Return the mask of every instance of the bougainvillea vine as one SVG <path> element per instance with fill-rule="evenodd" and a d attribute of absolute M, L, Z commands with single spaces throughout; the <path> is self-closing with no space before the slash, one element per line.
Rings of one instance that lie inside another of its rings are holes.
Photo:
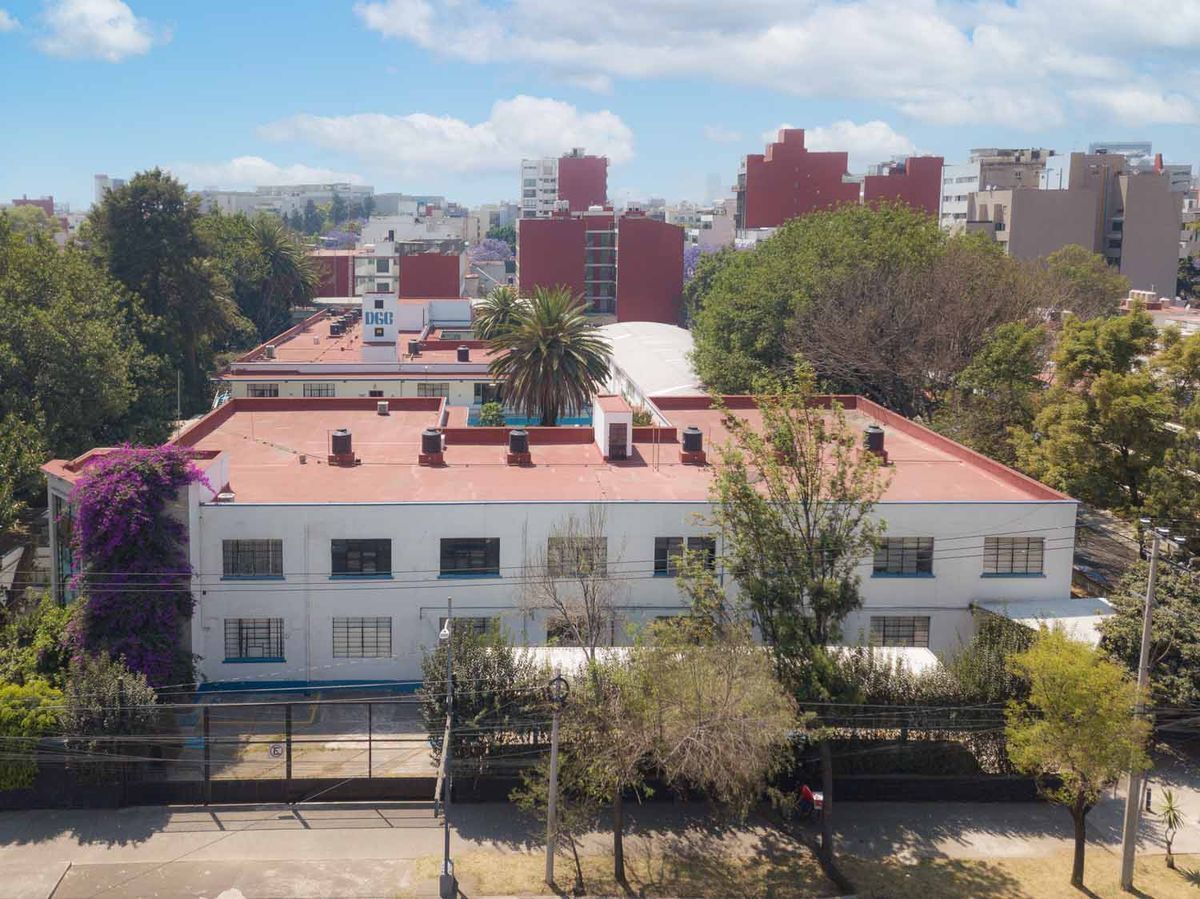
<path fill-rule="evenodd" d="M 114 658 L 124 657 L 129 669 L 143 673 L 153 686 L 192 681 L 192 660 L 183 643 L 184 630 L 193 608 L 184 522 L 171 509 L 183 489 L 194 482 L 208 485 L 186 448 L 168 445 L 159 447 L 124 447 L 111 451 L 88 467 L 70 496 L 75 510 L 73 537 L 77 571 L 75 584 L 83 598 L 71 632 L 77 653 L 104 653 Z"/>

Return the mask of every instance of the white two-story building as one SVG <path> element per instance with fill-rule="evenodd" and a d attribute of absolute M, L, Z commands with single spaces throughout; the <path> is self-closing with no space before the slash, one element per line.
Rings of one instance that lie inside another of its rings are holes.
<path fill-rule="evenodd" d="M 216 490 L 193 484 L 184 500 L 196 606 L 189 636 L 203 681 L 284 684 L 375 682 L 420 679 L 422 652 L 433 647 L 450 597 L 456 614 L 479 628 L 501 627 L 515 644 L 538 645 L 561 638 L 560 624 L 547 608 L 530 608 L 526 589 L 530 565 L 556 553 L 552 537 L 568 518 L 602 521 L 603 538 L 593 548 L 613 576 L 617 617 L 611 640 L 628 641 L 629 626 L 685 610 L 673 570 L 681 547 L 722 551 L 705 521 L 713 468 L 683 446 L 685 429 L 697 428 L 707 454 L 728 436 L 706 396 L 649 396 L 658 426 L 634 428 L 628 403 L 616 395 L 595 398 L 592 427 L 529 428 L 528 459 L 510 454 L 505 429 L 471 427 L 440 397 L 238 396 L 178 434 Z M 976 604 L 1026 600 L 1054 603 L 1070 596 L 1076 505 L 1072 499 L 861 398 L 845 397 L 846 416 L 855 429 L 881 428 L 890 482 L 874 513 L 888 525 L 880 552 L 859 562 L 864 605 L 843 624 L 843 640 L 952 653 L 973 634 Z M 92 455 L 46 465 L 52 506 L 60 509 Z M 754 423 L 762 419 L 749 398 L 728 398 L 729 405 Z"/>

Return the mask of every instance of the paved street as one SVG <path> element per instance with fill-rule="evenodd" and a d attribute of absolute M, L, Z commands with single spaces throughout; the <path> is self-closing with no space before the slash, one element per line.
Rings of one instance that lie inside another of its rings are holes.
<path fill-rule="evenodd" d="M 109 811 L 41 811 L 0 814 L 0 897 L 7 899 L 82 899 L 86 897 L 215 897 L 236 888 L 222 899 L 281 897 L 388 897 L 436 895 L 436 883 L 416 868 L 416 859 L 439 857 L 444 837 L 428 803 L 314 805 L 310 807 L 164 808 L 143 807 Z M 977 858 L 1049 855 L 1070 845 L 1070 820 L 1063 809 L 1045 804 L 971 803 L 843 803 L 836 812 L 841 851 L 866 856 Z M 537 850 L 541 836 L 505 803 L 464 805 L 453 808 L 452 850 L 456 853 L 482 849 Z M 631 832 L 642 837 L 664 832 L 713 833 L 703 805 L 652 804 L 631 810 Z M 1200 852 L 1200 798 L 1195 771 L 1160 765 L 1153 782 L 1156 797 L 1164 784 L 1174 787 L 1190 823 L 1176 840 L 1176 852 Z M 1123 801 L 1111 795 L 1088 816 L 1092 845 L 1119 846 Z M 1157 825 L 1148 819 L 1143 826 L 1143 852 L 1163 852 Z M 722 830 L 721 840 L 756 840 L 763 830 L 752 827 Z M 601 833 L 590 838 L 596 850 L 608 846 L 609 835 Z"/>

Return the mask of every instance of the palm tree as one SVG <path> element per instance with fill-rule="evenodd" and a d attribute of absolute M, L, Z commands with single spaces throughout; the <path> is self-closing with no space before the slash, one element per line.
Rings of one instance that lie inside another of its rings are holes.
<path fill-rule="evenodd" d="M 1166 862 L 1167 868 L 1175 869 L 1175 861 L 1172 851 L 1174 838 L 1185 822 L 1184 815 L 1172 790 L 1166 789 L 1163 793 L 1163 803 L 1159 812 L 1165 832 Z"/>
<path fill-rule="evenodd" d="M 493 377 L 504 382 L 507 401 L 525 416 L 539 416 L 541 426 L 555 426 L 562 411 L 582 409 L 608 379 L 612 347 L 597 333 L 597 327 L 584 313 L 584 305 L 564 288 L 537 288 L 530 299 L 519 306 L 507 331 L 490 341 L 491 349 L 498 354 L 489 367 Z"/>
<path fill-rule="evenodd" d="M 475 308 L 473 324 L 476 337 L 481 340 L 492 340 L 498 338 L 511 326 L 522 303 L 513 287 L 504 285 L 493 288 L 484 300 Z"/>
<path fill-rule="evenodd" d="M 302 244 L 277 216 L 260 214 L 252 222 L 252 236 L 263 265 L 260 301 L 252 318 L 261 335 L 268 337 L 287 324 L 288 314 L 293 305 L 309 305 L 321 283 L 319 272 Z"/>

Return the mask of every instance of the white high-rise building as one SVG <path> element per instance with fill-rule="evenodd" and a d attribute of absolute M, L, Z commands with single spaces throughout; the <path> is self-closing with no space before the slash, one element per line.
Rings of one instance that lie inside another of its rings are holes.
<path fill-rule="evenodd" d="M 558 159 L 553 156 L 537 159 L 523 159 L 521 165 L 521 188 L 520 202 L 522 218 L 547 217 L 553 213 L 558 204 Z"/>
<path fill-rule="evenodd" d="M 127 182 L 124 178 L 112 178 L 105 174 L 96 174 L 94 177 L 94 203 L 100 203 L 107 192 L 113 189 L 118 189 L 125 186 Z"/>

